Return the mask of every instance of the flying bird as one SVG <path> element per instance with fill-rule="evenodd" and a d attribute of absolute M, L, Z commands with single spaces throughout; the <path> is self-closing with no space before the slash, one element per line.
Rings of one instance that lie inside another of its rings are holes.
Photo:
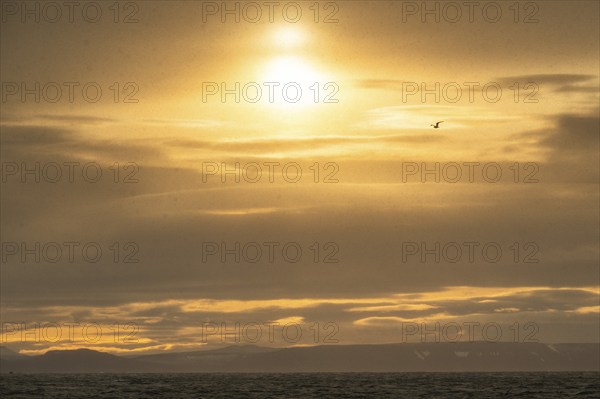
<path fill-rule="evenodd" d="M 433 126 L 434 129 L 438 129 L 439 128 L 439 124 L 445 121 L 440 121 L 434 124 L 429 125 L 432 126 Z"/>

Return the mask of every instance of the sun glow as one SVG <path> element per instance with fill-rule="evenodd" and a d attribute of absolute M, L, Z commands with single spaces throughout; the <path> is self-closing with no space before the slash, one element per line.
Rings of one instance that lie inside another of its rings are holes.
<path fill-rule="evenodd" d="M 305 53 L 304 48 L 309 39 L 306 32 L 295 27 L 285 27 L 272 32 L 271 42 L 276 46 L 272 56 L 259 67 L 259 79 L 273 89 L 273 96 L 269 97 L 268 105 L 289 108 L 297 108 L 318 103 L 324 86 L 327 82 L 323 73 L 305 56 L 300 55 L 300 50 Z"/>
<path fill-rule="evenodd" d="M 262 80 L 275 86 L 273 100 L 269 104 L 279 106 L 304 106 L 317 104 L 322 100 L 324 88 L 328 81 L 325 75 L 307 60 L 297 56 L 281 56 L 270 60 L 264 65 Z"/>
<path fill-rule="evenodd" d="M 278 30 L 274 35 L 274 41 L 278 48 L 285 49 L 289 49 L 300 46 L 306 42 L 306 34 L 295 28 L 288 27 Z"/>
<path fill-rule="evenodd" d="M 308 85 L 309 86 L 317 82 L 319 82 L 324 78 L 322 74 L 318 72 L 316 68 L 303 58 L 295 56 L 282 56 L 270 60 L 265 66 L 264 79 L 266 81 L 279 83 L 282 85 L 292 82 L 300 84 L 302 86 Z"/>

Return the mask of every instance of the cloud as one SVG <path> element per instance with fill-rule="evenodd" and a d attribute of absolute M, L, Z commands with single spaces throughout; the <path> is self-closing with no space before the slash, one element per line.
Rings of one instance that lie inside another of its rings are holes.
<path fill-rule="evenodd" d="M 506 90 L 518 83 L 521 87 L 526 88 L 526 85 L 532 83 L 545 90 L 550 90 L 557 93 L 571 93 L 594 94 L 598 94 L 598 75 L 580 74 L 537 74 L 495 77 L 483 82 L 478 82 L 479 84 L 472 89 L 479 94 L 486 83 L 498 83 L 502 88 Z M 423 83 L 428 88 L 433 88 L 438 83 L 442 86 L 449 84 L 456 84 L 462 87 L 464 92 L 468 94 L 469 88 L 461 82 L 445 82 L 393 80 L 387 79 L 364 79 L 354 81 L 354 86 L 360 89 L 377 90 L 385 90 L 401 92 L 405 90 L 413 90 L 412 85 L 416 84 L 420 87 Z M 411 98 L 421 98 L 418 94 L 417 96 Z"/>
<path fill-rule="evenodd" d="M 507 115 L 504 113 L 489 109 L 478 107 L 458 106 L 436 105 L 399 105 L 372 109 L 368 111 L 368 120 L 358 125 L 359 127 L 367 129 L 388 129 L 392 130 L 423 129 L 431 130 L 431 124 L 437 121 L 443 120 L 444 124 L 442 126 L 444 130 L 449 129 L 455 130 L 460 129 L 483 122 L 490 123 L 504 123 L 516 120 L 517 115 Z M 449 138 L 437 135 L 438 141 L 445 141 Z"/>
<path fill-rule="evenodd" d="M 365 79 L 361 80 L 357 80 L 354 82 L 355 86 L 359 88 L 370 89 L 379 89 L 398 90 L 402 88 L 402 83 L 410 83 L 407 81 L 398 80 L 382 79 Z"/>
<path fill-rule="evenodd" d="M 35 116 L 35 119 L 41 119 L 45 121 L 50 121 L 63 122 L 71 124 L 83 125 L 88 124 L 97 125 L 95 124 L 114 123 L 118 121 L 113 118 L 101 117 L 90 115 L 76 115 L 54 114 L 40 114 Z"/>
<path fill-rule="evenodd" d="M 523 75 L 499 77 L 494 80 L 504 85 L 511 85 L 516 82 L 523 83 L 530 83 L 528 82 L 536 83 L 540 85 L 550 85 L 560 87 L 571 85 L 579 83 L 589 82 L 599 77 L 597 75 L 579 74 L 572 74 L 559 73 L 555 74 L 539 74 Z"/>
<path fill-rule="evenodd" d="M 575 158 L 574 161 L 582 161 L 581 157 L 588 157 L 587 161 L 593 161 L 592 155 L 598 155 L 598 151 L 600 141 L 600 137 L 598 133 L 600 129 L 600 120 L 597 115 L 586 115 L 564 114 L 557 117 L 557 123 L 555 128 L 545 135 L 540 135 L 540 144 L 545 147 L 549 148 L 553 152 L 552 156 L 567 159 Z"/>
<path fill-rule="evenodd" d="M 43 351 L 45 346 L 66 348 L 87 344 L 78 327 L 93 324 L 101 327 L 105 331 L 114 331 L 115 322 L 137 332 L 130 341 L 116 343 L 110 333 L 103 340 L 93 343 L 93 347 L 117 353 L 157 352 L 176 349 L 180 350 L 198 348 L 206 343 L 202 341 L 204 325 L 221 326 L 224 322 L 231 334 L 237 325 L 298 325 L 307 332 L 330 324 L 336 326 L 342 343 L 360 342 L 362 334 L 381 337 L 383 342 L 401 342 L 397 328 L 403 323 L 425 323 L 431 328 L 434 323 L 480 323 L 495 322 L 501 324 L 506 331 L 517 323 L 535 322 L 541 331 L 548 331 L 557 320 L 578 318 L 580 323 L 593 323 L 598 314 L 597 302 L 599 292 L 597 288 L 465 287 L 444 287 L 440 291 L 411 294 L 401 293 L 384 297 L 360 298 L 311 298 L 295 299 L 285 298 L 257 301 L 241 301 L 225 299 L 194 299 L 129 303 L 114 307 L 89 305 L 42 307 L 33 312 L 8 309 L 3 320 L 8 321 L 15 315 L 20 315 L 18 328 L 27 327 L 31 335 L 42 326 L 69 322 L 74 325 L 75 339 L 37 345 L 32 342 L 19 342 L 20 333 L 7 328 L 1 341 L 26 348 L 30 351 Z M 260 343 L 284 347 L 285 342 L 278 340 Z M 311 332 L 305 339 L 313 338 Z"/>
<path fill-rule="evenodd" d="M 598 132 L 600 128 L 600 120 L 597 109 L 594 113 L 585 113 L 581 114 L 565 113 L 557 115 L 552 118 L 552 127 L 539 130 L 527 131 L 512 135 L 510 139 L 516 141 L 512 146 L 521 147 L 525 146 L 538 148 L 544 153 L 546 160 L 539 163 L 541 171 L 543 169 L 544 180 L 555 182 L 597 184 L 600 174 L 599 158 L 600 138 Z M 509 146 L 503 148 L 509 153 L 513 151 L 513 147 Z"/>
<path fill-rule="evenodd" d="M 175 127 L 193 128 L 206 129 L 213 128 L 221 128 L 234 125 L 232 122 L 215 119 L 143 119 L 141 123 L 158 126 L 166 127 L 170 127 L 177 126 Z"/>
<path fill-rule="evenodd" d="M 598 82 L 598 75 L 578 74 L 534 74 L 530 75 L 508 76 L 498 78 L 495 80 L 504 87 L 512 87 L 516 82 L 523 87 L 530 83 L 536 84 L 540 90 L 549 91 L 566 94 L 570 93 L 593 94 L 597 94 L 599 89 Z"/>

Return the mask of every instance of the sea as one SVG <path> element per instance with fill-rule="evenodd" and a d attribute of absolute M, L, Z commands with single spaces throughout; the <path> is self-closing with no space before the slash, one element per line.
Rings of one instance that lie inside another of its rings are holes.
<path fill-rule="evenodd" d="M 201 399 L 230 398 L 372 398 L 380 399 L 389 398 L 528 398 L 600 398 L 600 373 L 544 372 L 526 373 L 348 373 L 224 374 L 3 374 L 0 378 L 0 398 L 164 398 L 168 399 L 187 398 Z"/>

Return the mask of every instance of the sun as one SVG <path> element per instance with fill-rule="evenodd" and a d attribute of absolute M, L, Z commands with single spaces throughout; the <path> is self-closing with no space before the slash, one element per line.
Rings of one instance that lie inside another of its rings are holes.
<path fill-rule="evenodd" d="M 318 103 L 321 89 L 327 82 L 325 75 L 306 59 L 298 56 L 282 56 L 280 57 L 275 57 L 266 62 L 263 70 L 262 77 L 263 82 L 274 85 L 275 89 L 272 105 L 283 106 L 305 106 Z"/>
<path fill-rule="evenodd" d="M 308 39 L 307 33 L 295 27 L 285 27 L 272 32 L 271 42 L 276 46 L 272 56 L 263 63 L 260 69 L 260 81 L 272 84 L 275 88 L 273 100 L 268 103 L 272 106 L 285 107 L 299 107 L 318 103 L 321 88 L 327 83 L 325 74 L 305 56 L 307 43 Z"/>
<path fill-rule="evenodd" d="M 283 85 L 290 82 L 294 82 L 303 86 L 310 85 L 323 79 L 325 77 L 307 60 L 298 56 L 283 56 L 279 57 L 275 57 L 268 61 L 265 66 L 263 78 L 267 81 L 277 82 Z"/>

